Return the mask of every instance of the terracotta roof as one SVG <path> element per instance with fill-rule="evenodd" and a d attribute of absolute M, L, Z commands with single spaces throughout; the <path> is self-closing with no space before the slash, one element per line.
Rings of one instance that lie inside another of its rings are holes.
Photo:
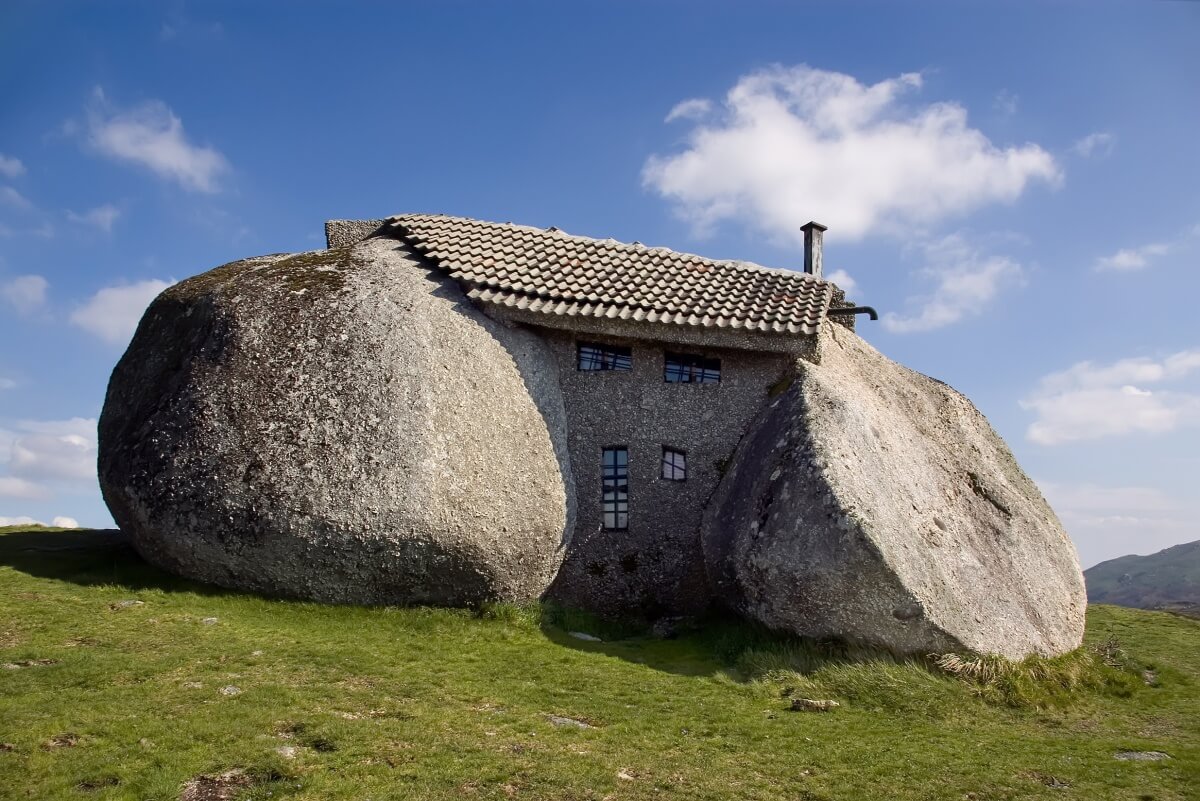
<path fill-rule="evenodd" d="M 815 333 L 830 303 L 833 285 L 802 272 L 766 268 L 744 262 L 714 260 L 666 249 L 569 235 L 553 228 L 543 229 L 448 216 L 415 214 L 390 217 L 384 225 L 465 286 L 468 296 L 477 301 L 552 315 L 583 316 L 794 335 Z"/>

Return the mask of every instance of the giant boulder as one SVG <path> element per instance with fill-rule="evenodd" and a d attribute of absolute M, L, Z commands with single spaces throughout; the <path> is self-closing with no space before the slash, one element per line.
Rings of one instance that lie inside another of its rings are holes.
<path fill-rule="evenodd" d="M 248 259 L 218 268 L 167 289 L 150 306 L 110 382 L 99 428 L 99 473 L 103 495 L 116 521 L 148 560 L 178 574 L 228 587 L 330 602 L 457 605 L 538 598 L 555 576 L 572 523 L 573 491 L 564 433 L 565 421 L 554 363 L 535 336 L 497 324 L 472 306 L 455 283 L 430 269 L 396 240 L 375 237 L 353 246 L 312 253 Z"/>
<path fill-rule="evenodd" d="M 744 438 L 706 513 L 702 533 L 706 564 L 716 593 L 725 603 L 762 624 L 801 635 L 867 642 L 902 653 L 968 651 L 1020 658 L 1028 654 L 1058 654 L 1080 646 L 1086 602 L 1082 576 L 1073 545 L 1033 482 L 1025 475 L 1002 440 L 966 398 L 948 386 L 888 360 L 847 329 L 825 323 L 813 360 L 798 360 L 792 385 L 772 402 Z"/>

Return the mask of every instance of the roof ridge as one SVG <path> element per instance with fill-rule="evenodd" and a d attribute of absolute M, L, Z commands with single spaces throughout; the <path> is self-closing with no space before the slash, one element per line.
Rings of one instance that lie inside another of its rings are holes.
<path fill-rule="evenodd" d="M 765 266 L 750 261 L 735 259 L 718 259 L 698 254 L 676 250 L 663 246 L 649 246 L 637 241 L 627 242 L 610 237 L 602 238 L 569 233 L 555 226 L 544 228 L 510 222 L 499 222 L 461 216 L 444 214 L 411 213 L 394 215 L 385 218 L 385 224 L 393 227 L 407 218 L 418 218 L 477 223 L 489 226 L 495 226 L 524 231 L 544 236 L 553 236 L 575 241 L 589 242 L 644 251 L 667 253 L 687 259 L 695 259 L 740 270 L 784 275 L 821 283 L 822 279 L 797 269 Z"/>

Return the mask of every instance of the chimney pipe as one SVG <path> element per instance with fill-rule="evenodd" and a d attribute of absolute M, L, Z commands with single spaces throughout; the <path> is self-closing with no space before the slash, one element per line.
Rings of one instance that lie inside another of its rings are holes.
<path fill-rule="evenodd" d="M 822 255 L 823 233 L 828 228 L 816 222 L 811 221 L 800 228 L 804 233 L 804 272 L 812 275 L 817 278 L 822 278 Z"/>

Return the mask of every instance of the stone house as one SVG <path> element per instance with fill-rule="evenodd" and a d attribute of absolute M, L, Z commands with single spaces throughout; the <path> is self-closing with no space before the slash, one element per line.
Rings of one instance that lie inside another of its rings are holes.
<path fill-rule="evenodd" d="M 704 510 L 751 421 L 781 387 L 796 356 L 812 350 L 815 332 L 831 308 L 846 307 L 842 290 L 822 278 L 823 225 L 805 225 L 804 271 L 772 269 L 740 261 L 720 261 L 659 248 L 568 235 L 560 231 L 434 215 L 403 215 L 383 220 L 326 222 L 327 246 L 343 248 L 373 234 L 398 237 L 459 283 L 468 297 L 491 318 L 538 333 L 555 357 L 566 412 L 571 467 L 577 503 L 573 536 L 550 596 L 565 603 L 602 612 L 648 615 L 696 613 L 706 607 L 708 595 L 699 537 Z M 845 313 L 835 318 L 853 331 L 854 316 Z"/>
<path fill-rule="evenodd" d="M 655 619 L 721 606 L 759 624 L 796 634 L 870 642 L 905 654 L 968 650 L 1012 657 L 1068 651 L 1081 641 L 1086 603 L 1076 552 L 1053 511 L 978 410 L 953 388 L 888 360 L 854 332 L 855 307 L 822 274 L 821 225 L 807 224 L 803 271 L 779 270 L 537 228 L 414 213 L 381 220 L 328 222 L 326 251 L 253 257 L 218 267 L 169 287 L 150 305 L 110 380 L 98 432 L 100 485 L 114 518 L 146 560 L 180 574 L 229 588 L 336 603 L 462 605 L 547 598 L 605 615 Z"/>

